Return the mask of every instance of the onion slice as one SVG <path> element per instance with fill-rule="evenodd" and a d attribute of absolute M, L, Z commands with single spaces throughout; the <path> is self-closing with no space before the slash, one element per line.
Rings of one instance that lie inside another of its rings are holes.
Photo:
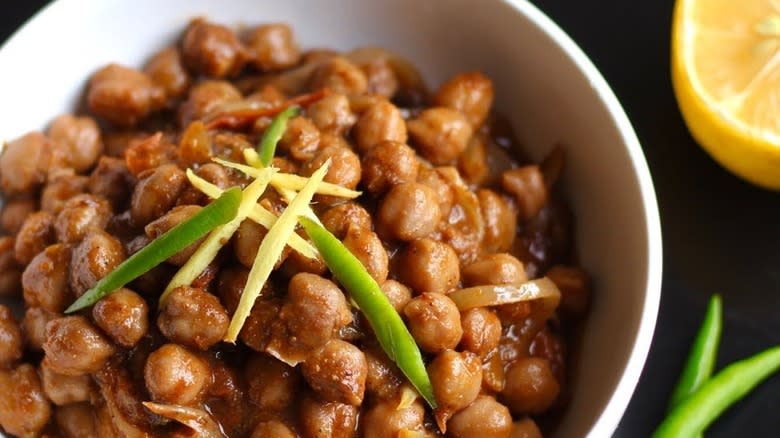
<path fill-rule="evenodd" d="M 178 422 L 195 431 L 198 437 L 207 438 L 227 438 L 227 436 L 209 413 L 201 409 L 178 405 L 161 404 L 150 402 L 143 402 L 144 407 L 150 411 L 161 416 Z"/>
<path fill-rule="evenodd" d="M 485 307 L 527 301 L 541 300 L 546 313 L 551 313 L 559 304 L 561 297 L 560 291 L 553 281 L 545 277 L 521 283 L 498 285 L 492 285 L 478 286 L 457 290 L 447 295 L 454 301 L 458 308 L 462 311 L 478 307 Z"/>

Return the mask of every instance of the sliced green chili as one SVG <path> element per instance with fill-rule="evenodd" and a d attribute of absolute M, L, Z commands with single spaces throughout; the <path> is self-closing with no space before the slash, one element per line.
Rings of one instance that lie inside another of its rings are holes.
<path fill-rule="evenodd" d="M 174 227 L 153 241 L 126 260 L 75 301 L 64 313 L 71 313 L 86 308 L 145 273 L 207 234 L 215 228 L 228 222 L 236 216 L 242 195 L 240 188 L 234 187 L 223 192 L 221 196 L 187 220 Z"/>
<path fill-rule="evenodd" d="M 703 384 L 698 390 L 683 400 L 667 417 L 656 430 L 652 438 L 689 438 L 697 436 L 721 414 L 729 407 L 744 397 L 756 386 L 780 368 L 780 346 L 776 346 L 750 357 L 734 363 L 725 368 Z"/>
<path fill-rule="evenodd" d="M 696 391 L 699 387 L 711 377 L 715 366 L 722 328 L 722 304 L 720 296 L 716 294 L 711 297 L 704 319 L 692 346 L 683 371 L 672 394 L 670 402 L 670 408 L 677 406 L 686 398 Z"/>
<path fill-rule="evenodd" d="M 261 162 L 264 166 L 268 166 L 271 162 L 275 154 L 276 147 L 286 128 L 287 121 L 292 118 L 298 115 L 300 109 L 296 106 L 290 106 L 275 116 L 271 123 L 264 133 L 259 145 L 258 150 Z"/>
<path fill-rule="evenodd" d="M 360 262 L 337 238 L 321 225 L 308 218 L 301 216 L 299 221 L 321 255 L 332 274 L 350 294 L 353 300 L 364 314 L 372 327 L 380 344 L 390 359 L 394 361 L 410 382 L 433 409 L 437 406 L 432 387 L 420 350 L 401 318 L 375 281 Z"/>

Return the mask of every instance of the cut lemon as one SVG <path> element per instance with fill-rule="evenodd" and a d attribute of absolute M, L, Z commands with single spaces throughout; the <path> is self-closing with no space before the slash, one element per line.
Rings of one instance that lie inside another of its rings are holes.
<path fill-rule="evenodd" d="M 716 161 L 733 173 L 757 185 L 780 191 L 780 0 L 677 0 L 674 16 L 672 36 L 672 78 L 676 97 L 687 126 L 696 140 Z"/>

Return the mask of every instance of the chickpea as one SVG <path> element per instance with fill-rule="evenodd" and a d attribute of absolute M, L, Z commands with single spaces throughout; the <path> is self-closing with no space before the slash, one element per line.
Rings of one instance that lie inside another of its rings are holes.
<path fill-rule="evenodd" d="M 407 126 L 398 108 L 391 103 L 385 100 L 380 100 L 368 108 L 360 117 L 355 126 L 353 134 L 359 151 L 364 154 L 376 145 L 383 141 L 393 141 L 399 143 L 404 144 L 408 141 Z"/>
<path fill-rule="evenodd" d="M 73 299 L 73 295 L 69 286 L 68 273 L 70 269 L 71 251 L 68 246 L 61 244 L 56 244 L 50 246 L 33 258 L 22 274 L 22 285 L 25 304 L 30 307 L 40 307 L 50 312 L 62 312 Z"/>
<path fill-rule="evenodd" d="M 436 105 L 447 107 L 460 111 L 464 114 L 473 128 L 477 129 L 482 125 L 486 118 L 492 105 L 494 93 L 492 81 L 479 71 L 458 74 L 440 86 L 433 99 Z"/>
<path fill-rule="evenodd" d="M 463 349 L 471 351 L 481 357 L 484 357 L 499 345 L 502 331 L 501 322 L 494 312 L 485 308 L 474 308 L 466 311 L 461 315 L 461 325 L 463 329 L 463 334 L 460 345 Z"/>
<path fill-rule="evenodd" d="M 0 304 L 0 367 L 6 367 L 21 359 L 23 351 L 23 341 L 22 332 L 9 307 Z"/>
<path fill-rule="evenodd" d="M 327 88 L 337 93 L 348 95 L 365 93 L 367 86 L 367 79 L 365 75 L 359 68 L 343 57 L 335 56 L 324 61 L 318 65 L 312 73 L 308 81 L 308 88 L 312 90 Z"/>
<path fill-rule="evenodd" d="M 451 163 L 464 151 L 473 132 L 470 124 L 463 114 L 453 109 L 442 107 L 436 107 L 425 110 L 414 119 L 407 122 L 407 127 L 410 136 L 421 155 L 435 165 L 441 165 Z"/>
<path fill-rule="evenodd" d="M 42 346 L 45 353 L 43 363 L 55 372 L 70 376 L 76 376 L 97 372 L 115 351 L 114 347 L 102 333 L 85 318 L 81 316 L 67 316 L 50 321 L 46 327 L 46 339 Z"/>
<path fill-rule="evenodd" d="M 420 400 L 417 400 L 407 407 L 399 410 L 397 398 L 380 401 L 365 411 L 361 417 L 361 424 L 364 436 L 375 438 L 397 438 L 401 430 L 420 431 L 424 430 L 424 418 L 425 410 Z"/>
<path fill-rule="evenodd" d="M 478 396 L 481 388 L 482 380 L 482 372 L 481 363 L 475 355 L 469 352 L 458 353 L 452 350 L 445 350 L 437 355 L 433 361 L 428 365 L 428 371 L 436 400 L 440 408 L 452 412 L 456 412 L 470 405 Z"/>
<path fill-rule="evenodd" d="M 351 404 L 357 406 L 362 403 L 365 389 L 365 384 L 367 373 L 367 363 L 364 353 L 357 347 L 347 342 L 337 339 L 331 339 L 330 341 L 310 355 L 303 364 L 302 369 L 303 375 L 309 385 L 318 395 L 321 400 Z"/>
<path fill-rule="evenodd" d="M 490 438 L 509 438 L 512 431 L 512 418 L 508 408 L 495 400 L 492 396 L 480 395 L 468 406 L 454 415 L 447 423 L 447 435 L 456 438 L 469 438 L 473 437 Z"/>
<path fill-rule="evenodd" d="M 378 233 L 386 239 L 396 239 L 406 241 L 425 238 L 435 230 L 442 217 L 436 194 L 432 189 L 420 183 L 410 182 L 400 184 L 394 187 L 388 192 L 379 205 L 376 219 Z"/>
<path fill-rule="evenodd" d="M 224 26 L 209 23 L 202 19 L 197 19 L 191 22 L 185 33 L 181 44 L 184 63 L 192 69 L 209 77 L 218 78 L 237 75 L 242 69 L 247 57 L 246 51 L 233 31 Z"/>
<path fill-rule="evenodd" d="M 184 286 L 180 286 L 172 291 L 162 305 L 157 321 L 158 326 L 163 335 L 174 342 L 202 350 L 206 350 L 223 339 L 229 324 L 229 319 L 227 313 L 217 297 L 202 289 Z"/>
<path fill-rule="evenodd" d="M 460 280 L 459 258 L 450 245 L 427 238 L 412 241 L 402 251 L 396 268 L 399 279 L 417 293 L 429 292 L 444 293 L 456 287 Z"/>
<path fill-rule="evenodd" d="M 375 195 L 380 195 L 397 185 L 416 181 L 419 167 L 419 162 L 413 149 L 402 143 L 391 141 L 382 141 L 365 153 L 362 160 L 362 176 L 363 184 L 369 192 Z"/>
<path fill-rule="evenodd" d="M 524 220 L 528 220 L 536 216 L 547 203 L 548 199 L 547 189 L 544 182 L 544 177 L 538 165 L 530 165 L 506 171 L 502 174 L 502 185 L 505 191 L 513 195 L 517 202 L 520 213 L 520 217 Z"/>
<path fill-rule="evenodd" d="M 354 226 L 350 226 L 343 240 L 344 245 L 362 264 L 378 284 L 382 284 L 387 279 L 389 262 L 387 253 L 378 235 L 369 229 Z"/>
<path fill-rule="evenodd" d="M 65 114 L 55 118 L 48 127 L 47 134 L 61 155 L 64 165 L 73 169 L 77 172 L 84 172 L 94 166 L 103 151 L 103 147 L 100 130 L 96 122 L 91 117 L 76 117 L 69 114 Z"/>
<path fill-rule="evenodd" d="M 531 357 L 519 358 L 507 368 L 506 375 L 506 385 L 501 393 L 514 414 L 539 414 L 549 409 L 557 399 L 560 391 L 560 386 L 551 370 L 549 362 L 545 359 Z"/>
<path fill-rule="evenodd" d="M 422 350 L 432 353 L 437 353 L 449 349 L 455 348 L 459 343 L 463 333 L 460 318 L 460 313 L 454 302 L 445 295 L 438 293 L 425 293 L 412 299 L 404 308 L 404 312 L 410 332 Z"/>
<path fill-rule="evenodd" d="M 122 288 L 99 301 L 93 306 L 92 313 L 95 323 L 119 345 L 126 348 L 133 348 L 146 333 L 149 327 L 148 316 L 149 309 L 145 299 L 129 289 Z"/>
<path fill-rule="evenodd" d="M 301 57 L 301 53 L 292 31 L 290 27 L 286 24 L 280 23 L 273 23 L 257 27 L 250 32 L 247 39 L 247 45 L 250 52 L 253 56 L 252 60 L 256 68 L 261 71 L 269 71 L 286 69 L 294 66 L 300 62 Z"/>
<path fill-rule="evenodd" d="M 4 388 L 0 393 L 0 425 L 5 432 L 19 437 L 38 436 L 49 421 L 51 414 L 51 407 L 42 389 L 39 377 L 34 367 L 28 364 L 23 364 L 12 370 L 0 369 L 0 388 Z"/>
<path fill-rule="evenodd" d="M 144 369 L 144 378 L 145 384 L 153 400 L 165 403 L 186 405 L 198 400 L 211 379 L 211 375 L 208 364 L 194 353 L 182 346 L 175 344 L 165 344 L 148 356 Z"/>
<path fill-rule="evenodd" d="M 521 283 L 528 280 L 523 264 L 518 259 L 511 255 L 504 253 L 497 253 L 488 255 L 464 267 L 461 272 L 462 279 L 465 285 L 469 286 L 486 285 L 495 285 L 517 283 Z"/>

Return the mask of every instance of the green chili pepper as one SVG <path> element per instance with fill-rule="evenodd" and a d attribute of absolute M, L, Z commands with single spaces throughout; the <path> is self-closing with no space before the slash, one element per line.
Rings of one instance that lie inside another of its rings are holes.
<path fill-rule="evenodd" d="M 284 132 L 288 120 L 298 115 L 300 109 L 296 106 L 292 106 L 287 108 L 274 117 L 270 125 L 265 131 L 258 147 L 258 151 L 262 165 L 267 167 L 271 162 L 275 154 L 276 147 Z"/>
<path fill-rule="evenodd" d="M 86 308 L 145 273 L 207 234 L 216 227 L 226 223 L 236 216 L 241 199 L 241 191 L 237 186 L 223 192 L 221 196 L 187 220 L 174 227 L 153 241 L 126 260 L 89 290 L 76 300 L 64 313 L 71 313 Z"/>
<path fill-rule="evenodd" d="M 691 349 L 683 371 L 673 392 L 670 403 L 670 408 L 677 406 L 686 398 L 696 391 L 700 386 L 710 378 L 715 366 L 722 327 L 722 304 L 720 296 L 716 294 L 711 297 L 706 314 Z"/>
<path fill-rule="evenodd" d="M 394 361 L 410 382 L 433 409 L 437 406 L 432 387 L 420 350 L 401 318 L 375 281 L 360 262 L 337 238 L 321 225 L 308 218 L 301 216 L 299 221 L 321 255 L 332 274 L 346 289 L 355 303 L 364 314 L 372 327 L 380 344 L 390 359 Z"/>
<path fill-rule="evenodd" d="M 747 394 L 756 386 L 780 368 L 780 346 L 776 346 L 750 357 L 734 363 L 724 369 L 702 385 L 698 390 L 683 400 L 667 417 L 656 430 L 652 438 L 691 438 L 697 436 L 723 412 Z"/>

